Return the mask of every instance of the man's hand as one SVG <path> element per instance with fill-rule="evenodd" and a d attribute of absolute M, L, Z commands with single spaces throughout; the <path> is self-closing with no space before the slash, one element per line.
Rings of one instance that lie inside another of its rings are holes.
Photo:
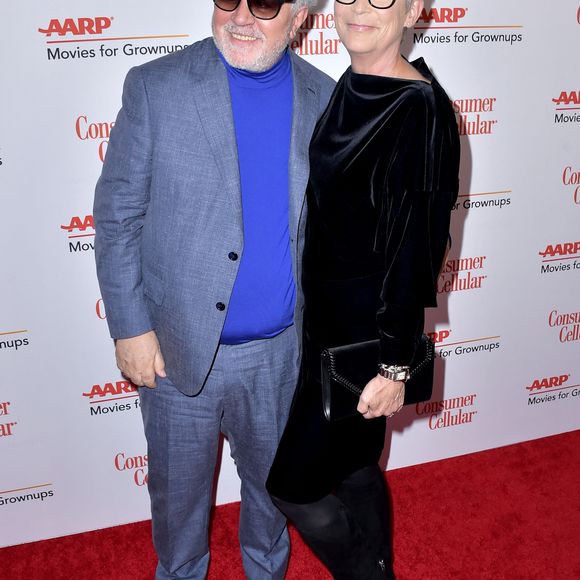
<path fill-rule="evenodd" d="M 137 385 L 152 388 L 156 388 L 156 376 L 166 377 L 164 361 L 156 335 L 154 331 L 150 331 L 146 333 L 132 338 L 117 339 L 116 344 L 116 355 L 117 365 L 123 375 Z"/>
<path fill-rule="evenodd" d="M 388 417 L 392 416 L 402 408 L 404 400 L 405 384 L 400 381 L 393 381 L 379 375 L 376 375 L 365 387 L 360 397 L 357 409 L 366 419 L 376 418 L 384 415 Z"/>

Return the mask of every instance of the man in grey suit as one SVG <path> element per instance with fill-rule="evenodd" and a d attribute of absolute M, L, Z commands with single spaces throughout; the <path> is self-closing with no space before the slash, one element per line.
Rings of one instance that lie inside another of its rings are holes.
<path fill-rule="evenodd" d="M 250 579 L 283 578 L 288 560 L 288 537 L 283 516 L 272 505 L 264 485 L 288 413 L 297 378 L 301 308 L 299 276 L 304 224 L 304 196 L 308 175 L 308 145 L 316 121 L 327 104 L 334 81 L 289 51 L 287 46 L 306 17 L 313 0 L 214 0 L 213 37 L 129 71 L 125 82 L 122 107 L 113 130 L 94 202 L 97 270 L 111 335 L 116 341 L 117 364 L 124 375 L 145 388 L 140 389 L 149 460 L 149 482 L 155 547 L 159 558 L 156 578 L 205 578 L 209 561 L 208 528 L 214 470 L 220 433 L 227 435 L 242 483 L 242 504 L 239 535 L 245 572 Z"/>

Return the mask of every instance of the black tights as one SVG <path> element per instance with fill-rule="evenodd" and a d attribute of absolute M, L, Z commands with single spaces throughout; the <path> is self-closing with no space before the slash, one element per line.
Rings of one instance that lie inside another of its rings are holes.
<path fill-rule="evenodd" d="M 330 494 L 318 501 L 306 504 L 295 504 L 273 497 L 272 500 L 296 527 L 306 542 L 330 571 L 336 580 L 358 580 L 393 579 L 389 500 L 382 470 L 377 466 L 369 466 L 350 475 L 339 485 L 334 494 Z"/>

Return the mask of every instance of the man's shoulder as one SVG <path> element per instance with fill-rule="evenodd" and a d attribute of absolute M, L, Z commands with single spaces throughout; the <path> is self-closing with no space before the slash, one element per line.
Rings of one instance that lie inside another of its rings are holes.
<path fill-rule="evenodd" d="M 319 69 L 292 51 L 291 50 L 291 55 L 294 67 L 308 78 L 319 84 L 326 91 L 333 89 L 336 83 L 330 76 Z"/>

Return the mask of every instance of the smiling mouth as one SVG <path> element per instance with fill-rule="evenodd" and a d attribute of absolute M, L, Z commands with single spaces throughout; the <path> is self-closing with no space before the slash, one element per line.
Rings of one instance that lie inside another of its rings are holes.
<path fill-rule="evenodd" d="M 256 41 L 257 39 L 256 37 L 239 34 L 232 32 L 230 33 L 235 40 L 245 41 Z"/>
<path fill-rule="evenodd" d="M 353 29 L 359 31 L 365 31 L 370 30 L 374 27 L 367 25 L 354 23 L 350 23 L 348 26 Z"/>

